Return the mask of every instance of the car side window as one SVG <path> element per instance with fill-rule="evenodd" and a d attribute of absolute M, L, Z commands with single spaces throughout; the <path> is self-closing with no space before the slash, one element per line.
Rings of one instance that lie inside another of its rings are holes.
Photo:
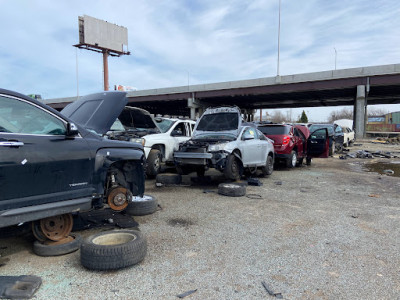
<path fill-rule="evenodd" d="M 339 126 L 337 126 L 335 130 L 335 132 L 340 133 L 342 133 L 343 132 L 341 127 Z"/>
<path fill-rule="evenodd" d="M 55 135 L 66 135 L 66 127 L 62 121 L 48 112 L 47 112 L 36 106 L 22 100 L 14 99 L 0 96 L 0 132 L 14 133 L 19 134 Z"/>
<path fill-rule="evenodd" d="M 258 130 L 256 131 L 260 140 L 266 140 L 267 139 L 263 133 L 260 131 Z"/>
<path fill-rule="evenodd" d="M 256 131 L 254 128 L 249 128 L 247 129 L 243 132 L 242 137 L 241 139 L 244 140 L 251 139 L 255 139 L 257 138 Z"/>
<path fill-rule="evenodd" d="M 180 136 L 186 136 L 188 135 L 187 132 L 185 125 L 185 123 L 183 122 L 179 122 L 181 123 L 178 123 L 175 127 L 173 131 Z"/>

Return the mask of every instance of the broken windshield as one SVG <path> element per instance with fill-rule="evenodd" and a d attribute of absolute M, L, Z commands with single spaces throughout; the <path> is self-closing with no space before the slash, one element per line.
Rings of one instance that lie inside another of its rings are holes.
<path fill-rule="evenodd" d="M 239 115 L 236 113 L 227 113 L 223 112 L 225 113 L 220 113 L 204 115 L 201 119 L 196 129 L 200 131 L 220 131 L 237 130 L 239 125 Z"/>

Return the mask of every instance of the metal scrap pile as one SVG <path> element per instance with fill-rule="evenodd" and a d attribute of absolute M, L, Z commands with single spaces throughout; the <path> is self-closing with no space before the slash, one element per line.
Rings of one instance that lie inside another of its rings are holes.
<path fill-rule="evenodd" d="M 400 157 L 400 156 L 394 154 L 390 152 L 378 151 L 374 152 L 370 152 L 366 150 L 358 150 L 358 151 L 339 156 L 340 159 L 355 158 L 396 158 Z"/>

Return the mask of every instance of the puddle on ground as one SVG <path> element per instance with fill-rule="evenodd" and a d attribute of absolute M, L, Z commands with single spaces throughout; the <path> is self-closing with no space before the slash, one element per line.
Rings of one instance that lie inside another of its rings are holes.
<path fill-rule="evenodd" d="M 396 161 L 398 162 L 384 162 L 368 163 L 364 164 L 364 171 L 369 172 L 375 172 L 381 174 L 389 175 L 391 176 L 400 177 L 400 161 Z"/>

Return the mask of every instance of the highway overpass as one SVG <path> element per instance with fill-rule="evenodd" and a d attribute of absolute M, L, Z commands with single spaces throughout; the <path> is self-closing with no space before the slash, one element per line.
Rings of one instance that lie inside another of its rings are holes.
<path fill-rule="evenodd" d="M 194 117 L 202 112 L 207 106 L 236 105 L 250 116 L 254 113 L 255 109 L 334 106 L 345 105 L 354 105 L 355 127 L 359 137 L 365 132 L 365 109 L 368 104 L 393 104 L 400 103 L 400 64 L 386 65 L 336 70 L 299 74 L 235 81 L 195 85 L 145 90 L 132 91 L 128 92 L 129 105 L 144 108 L 155 114 L 181 115 Z M 51 106 L 58 109 L 75 100 L 75 97 L 44 100 Z"/>

